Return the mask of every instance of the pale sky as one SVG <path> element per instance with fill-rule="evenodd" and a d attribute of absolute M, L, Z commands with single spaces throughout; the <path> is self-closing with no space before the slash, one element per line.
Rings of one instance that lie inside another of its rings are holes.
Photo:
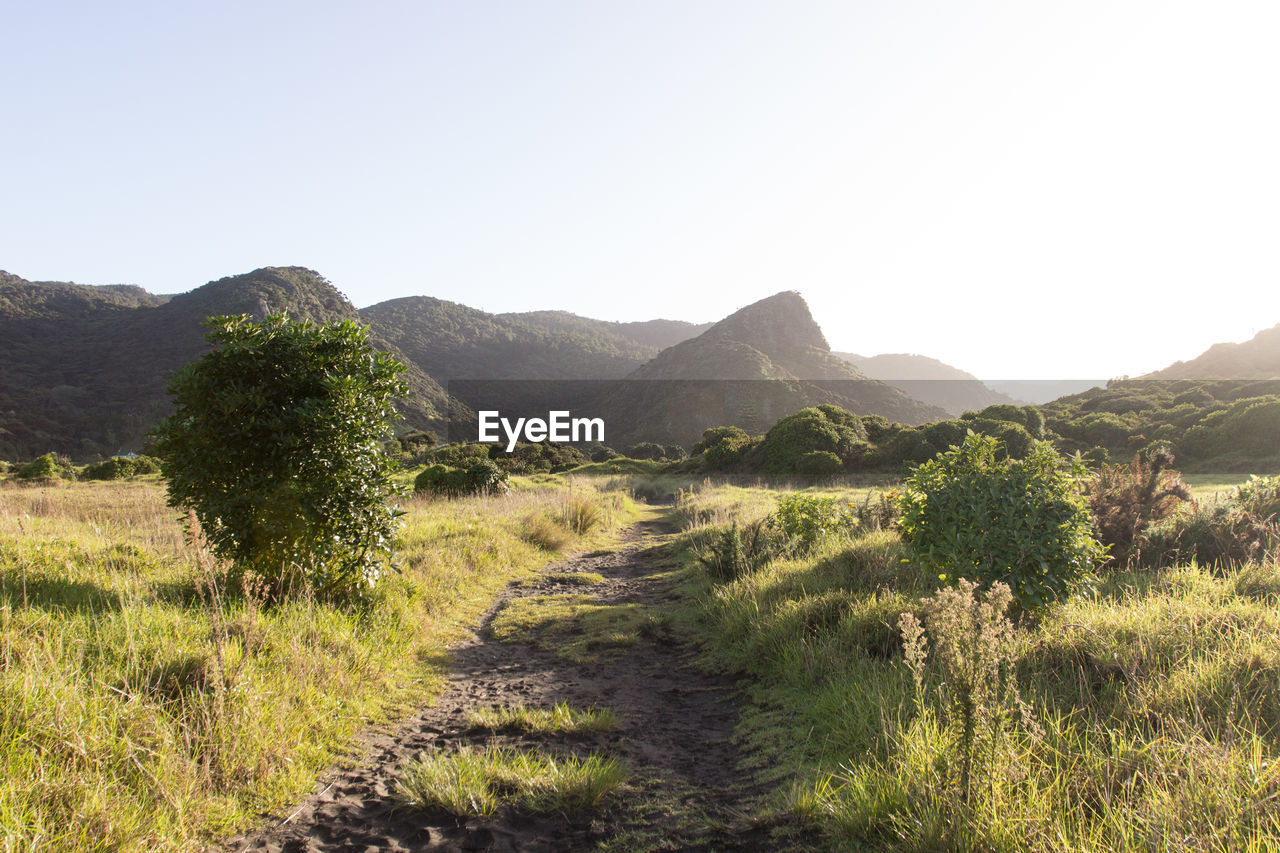
<path fill-rule="evenodd" d="M 1145 372 L 1280 323 L 1280 2 L 903 2 L 705 2 L 362 2 L 74 3 L 51 1 L 0 5 L 6 69 L 0 88 L 0 267 L 27 278 L 138 284 L 154 292 L 176 292 L 265 265 L 303 265 L 322 272 L 359 307 L 405 295 L 431 295 L 495 312 L 556 308 L 598 318 L 713 320 L 780 290 L 800 290 L 836 350 L 925 353 L 987 378 L 1104 377 Z"/>

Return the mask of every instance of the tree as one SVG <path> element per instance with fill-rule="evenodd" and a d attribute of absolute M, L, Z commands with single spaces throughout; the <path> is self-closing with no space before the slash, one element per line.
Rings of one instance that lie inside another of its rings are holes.
<path fill-rule="evenodd" d="M 277 596 L 304 587 L 330 599 L 357 597 L 376 583 L 402 513 L 386 502 L 398 490 L 390 477 L 394 465 L 382 449 L 396 415 L 394 401 L 408 392 L 398 377 L 405 367 L 371 347 L 366 330 L 351 321 L 330 325 L 291 322 L 281 314 L 256 323 L 245 316 L 212 317 L 206 323 L 212 350 L 176 373 L 168 386 L 177 410 L 157 426 L 154 436 L 172 506 L 194 511 L 214 553 L 263 579 Z"/>

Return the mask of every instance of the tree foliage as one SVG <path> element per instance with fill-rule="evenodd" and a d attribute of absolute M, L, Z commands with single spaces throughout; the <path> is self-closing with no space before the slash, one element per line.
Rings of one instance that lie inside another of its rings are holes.
<path fill-rule="evenodd" d="M 386 501 L 397 490 L 390 478 L 393 466 L 382 449 L 396 414 L 393 402 L 407 391 L 399 376 L 405 367 L 370 346 L 367 330 L 350 321 L 329 325 L 290 322 L 284 315 L 275 315 L 257 323 L 244 316 L 219 316 L 206 321 L 213 350 L 176 373 L 168 386 L 177 410 L 154 430 L 155 446 L 167 479 L 170 505 L 194 511 L 214 552 L 262 578 L 278 593 L 303 587 L 339 600 L 361 594 L 377 580 L 401 514 Z"/>

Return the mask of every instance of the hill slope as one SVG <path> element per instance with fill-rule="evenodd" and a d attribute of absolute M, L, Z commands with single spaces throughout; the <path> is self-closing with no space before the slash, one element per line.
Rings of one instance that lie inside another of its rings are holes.
<path fill-rule="evenodd" d="M 1240 343 L 1218 343 L 1196 358 L 1188 362 L 1178 361 L 1168 367 L 1141 378 L 1167 380 L 1184 379 L 1260 380 L 1280 378 L 1280 323 L 1273 327 L 1260 332 L 1248 341 Z"/>
<path fill-rule="evenodd" d="M 502 380 L 507 379 L 606 379 L 623 377 L 656 354 L 664 341 L 694 335 L 692 324 L 661 320 L 644 323 L 609 323 L 558 311 L 493 314 L 459 304 L 421 295 L 391 300 L 360 310 L 360 317 L 434 379 L 442 383 L 458 379 Z"/>
<path fill-rule="evenodd" d="M 1019 400 L 994 390 L 980 381 L 976 376 L 932 358 L 913 354 L 883 354 L 870 357 L 838 352 L 834 354 L 852 364 L 871 378 L 878 379 L 896 387 L 915 399 L 940 407 L 952 415 L 958 415 L 967 410 L 976 411 L 994 404 L 1019 404 Z"/>
<path fill-rule="evenodd" d="M 318 273 L 299 267 L 270 267 L 222 279 L 173 297 L 155 297 L 139 288 L 32 282 L 7 274 L 0 281 L 0 338 L 7 342 L 0 352 L 0 458 L 26 458 L 55 449 L 80 460 L 142 449 L 151 426 L 171 409 L 165 389 L 172 372 L 207 351 L 202 324 L 207 315 L 248 313 L 259 317 L 286 310 L 292 318 L 323 322 L 360 319 L 354 307 Z M 446 417 L 466 414 L 434 381 L 411 366 L 405 377 L 413 392 L 400 408 L 408 425 L 441 428 Z M 375 346 L 392 349 L 374 334 Z"/>

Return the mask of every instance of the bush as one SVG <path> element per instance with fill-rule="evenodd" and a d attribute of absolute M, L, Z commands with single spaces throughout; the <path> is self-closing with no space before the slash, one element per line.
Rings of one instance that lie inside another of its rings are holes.
<path fill-rule="evenodd" d="M 1093 515 L 1095 535 L 1102 544 L 1110 549 L 1110 557 L 1117 565 L 1126 566 L 1133 557 L 1135 545 L 1144 529 L 1172 515 L 1182 503 L 1191 500 L 1190 492 L 1178 473 L 1170 468 L 1175 456 L 1163 448 L 1159 448 L 1146 459 L 1136 454 L 1129 465 L 1103 465 L 1088 484 L 1087 495 L 1090 509 Z"/>
<path fill-rule="evenodd" d="M 87 465 L 81 473 L 82 479 L 91 480 L 118 480 L 148 474 L 157 473 L 160 469 L 157 461 L 147 456 L 116 457 L 94 464 Z"/>
<path fill-rule="evenodd" d="M 778 527 L 785 536 L 805 547 L 810 546 L 822 537 L 850 523 L 850 515 L 835 498 L 797 494 L 778 496 L 775 516 Z"/>
<path fill-rule="evenodd" d="M 32 460 L 18 467 L 14 475 L 20 480 L 75 479 L 75 473 L 67 457 L 52 453 L 47 453 Z"/>
<path fill-rule="evenodd" d="M 712 427 L 704 431 L 702 441 L 696 442 L 691 451 L 691 456 L 700 457 L 707 470 L 726 470 L 738 464 L 747 452 L 757 445 L 762 438 L 752 438 L 739 427 Z"/>
<path fill-rule="evenodd" d="M 211 351 L 176 373 L 169 386 L 176 412 L 157 426 L 153 437 L 168 482 L 169 504 L 193 511 L 214 553 L 255 574 L 275 596 L 303 587 L 336 601 L 362 597 L 377 580 L 402 514 L 387 503 L 396 492 L 392 463 L 381 449 L 396 415 L 394 402 L 409 390 L 398 377 L 405 367 L 370 345 L 367 330 L 350 321 L 332 325 L 297 324 L 278 314 L 258 323 L 245 316 L 209 318 Z"/>
<path fill-rule="evenodd" d="M 833 453 L 825 451 L 813 451 L 802 455 L 796 465 L 796 472 L 801 475 L 819 477 L 833 476 L 842 470 L 842 463 L 840 457 Z"/>
<path fill-rule="evenodd" d="M 965 576 L 985 583 L 1006 582 L 1024 608 L 1041 608 L 1063 599 L 1089 579 L 1104 550 L 1091 536 L 1091 519 L 1082 497 L 1075 493 L 1074 470 L 1068 470 L 1049 442 L 1035 442 L 1024 460 L 997 459 L 999 448 L 996 438 L 970 434 L 962 445 L 916 467 L 904 485 L 900 526 L 913 557 L 950 580 Z"/>
<path fill-rule="evenodd" d="M 664 447 L 654 442 L 641 442 L 626 449 L 624 454 L 629 458 L 641 460 L 649 460 L 658 461 L 666 458 L 666 452 Z"/>
<path fill-rule="evenodd" d="M 484 494 L 507 491 L 509 474 L 493 462 L 486 459 L 477 461 L 464 470 L 443 465 L 431 465 L 416 476 L 414 483 L 414 491 L 452 498 L 475 494 Z"/>
<path fill-rule="evenodd" d="M 900 491 L 890 490 L 875 495 L 873 501 L 873 494 L 869 491 L 862 505 L 854 508 L 854 515 L 860 527 L 875 530 L 887 530 L 898 526 L 901 516 Z"/>
<path fill-rule="evenodd" d="M 800 460 L 813 452 L 820 451 L 832 455 L 841 464 L 866 442 L 866 433 L 859 418 L 836 406 L 825 405 L 803 409 L 778 421 L 767 433 L 755 452 L 765 472 L 772 474 L 798 473 Z"/>

